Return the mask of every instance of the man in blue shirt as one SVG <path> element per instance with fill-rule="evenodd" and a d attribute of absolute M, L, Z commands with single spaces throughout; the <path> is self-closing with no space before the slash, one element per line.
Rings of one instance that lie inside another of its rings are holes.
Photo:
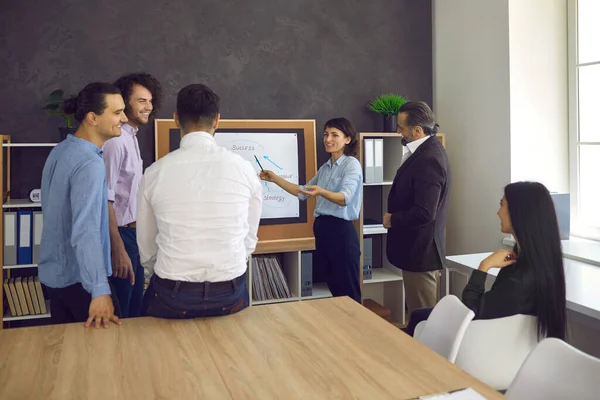
<path fill-rule="evenodd" d="M 119 90 L 109 83 L 93 83 L 86 86 L 76 98 L 65 101 L 64 111 L 72 114 L 81 123 L 76 133 L 57 145 L 51 152 L 45 164 L 42 177 L 42 207 L 44 219 L 40 252 L 39 279 L 48 289 L 50 300 L 51 319 L 53 323 L 86 322 L 85 326 L 108 327 L 111 322 L 120 323 L 115 313 L 118 303 L 114 305 L 108 278 L 112 273 L 108 220 L 106 175 L 101 148 L 106 141 L 121 134 L 121 125 L 128 121 L 124 113 L 125 104 Z"/>

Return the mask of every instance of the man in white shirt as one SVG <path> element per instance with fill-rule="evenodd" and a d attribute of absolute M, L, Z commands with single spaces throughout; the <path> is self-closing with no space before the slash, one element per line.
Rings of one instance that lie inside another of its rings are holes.
<path fill-rule="evenodd" d="M 246 282 L 247 259 L 255 249 L 262 205 L 262 191 L 259 179 L 248 161 L 218 145 L 212 137 L 219 124 L 219 97 L 209 88 L 201 84 L 192 84 L 178 92 L 175 120 L 182 133 L 180 148 L 160 159 L 146 170 L 140 186 L 138 200 L 137 237 L 141 261 L 153 274 L 142 304 L 142 315 L 166 318 L 189 318 L 224 315 L 238 312 L 249 305 L 249 297 Z"/>

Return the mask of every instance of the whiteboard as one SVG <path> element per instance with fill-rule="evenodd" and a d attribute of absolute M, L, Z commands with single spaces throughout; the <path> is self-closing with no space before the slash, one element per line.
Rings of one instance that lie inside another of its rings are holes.
<path fill-rule="evenodd" d="M 255 158 L 257 158 L 263 169 L 273 171 L 279 176 L 294 184 L 299 184 L 298 134 L 287 132 L 237 132 L 233 131 L 221 132 L 217 130 L 214 136 L 216 142 L 221 146 L 239 155 L 250 162 L 258 175 L 261 169 Z M 261 181 L 263 194 L 263 205 L 261 219 L 299 218 L 301 212 L 299 199 L 295 196 L 291 195 L 273 183 Z"/>

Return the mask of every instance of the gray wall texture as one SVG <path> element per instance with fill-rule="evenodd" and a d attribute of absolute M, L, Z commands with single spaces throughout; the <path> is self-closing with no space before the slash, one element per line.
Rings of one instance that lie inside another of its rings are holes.
<path fill-rule="evenodd" d="M 2 1 L 0 19 L 0 133 L 11 134 L 13 142 L 57 142 L 60 117 L 47 118 L 41 109 L 45 96 L 58 87 L 75 94 L 88 83 L 94 81 L 113 81 L 123 74 L 136 71 L 146 71 L 156 76 L 164 85 L 166 97 L 159 118 L 170 118 L 174 110 L 176 94 L 185 85 L 198 82 L 208 84 L 221 98 L 221 118 L 272 119 L 315 119 L 318 135 L 327 119 L 340 116 L 349 118 L 359 131 L 380 131 L 382 125 L 381 118 L 367 109 L 366 104 L 379 93 L 394 92 L 432 104 L 432 31 L 431 0 L 254 0 L 172 0 L 168 1 L 108 0 L 97 2 L 66 0 L 44 1 L 38 0 Z M 12 197 L 25 197 L 31 189 L 39 187 L 42 167 L 49 150 L 12 149 Z M 146 166 L 153 162 L 153 124 L 140 129 L 139 140 Z M 318 165 L 328 159 L 319 141 Z"/>

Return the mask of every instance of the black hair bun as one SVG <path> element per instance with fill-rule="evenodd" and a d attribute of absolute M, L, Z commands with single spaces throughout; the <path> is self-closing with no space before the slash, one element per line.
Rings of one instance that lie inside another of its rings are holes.
<path fill-rule="evenodd" d="M 67 114 L 75 114 L 77 110 L 77 98 L 69 98 L 64 101 L 63 106 L 63 111 Z"/>

